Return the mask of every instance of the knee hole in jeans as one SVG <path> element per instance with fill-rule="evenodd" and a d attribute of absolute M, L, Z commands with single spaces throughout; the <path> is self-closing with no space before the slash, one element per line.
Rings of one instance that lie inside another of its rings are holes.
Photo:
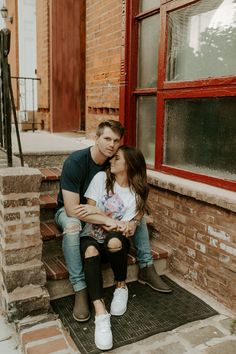
<path fill-rule="evenodd" d="M 81 231 L 81 224 L 71 223 L 67 225 L 64 230 L 64 233 L 69 234 L 75 234 Z"/>
<path fill-rule="evenodd" d="M 107 246 L 108 251 L 113 252 L 117 252 L 121 250 L 122 249 L 122 245 L 121 241 L 117 238 L 113 237 L 115 238 L 112 238 L 108 241 Z"/>
<path fill-rule="evenodd" d="M 89 246 L 88 247 L 85 252 L 85 258 L 89 258 L 94 257 L 99 255 L 99 253 L 95 246 L 91 246 L 93 245 Z"/>

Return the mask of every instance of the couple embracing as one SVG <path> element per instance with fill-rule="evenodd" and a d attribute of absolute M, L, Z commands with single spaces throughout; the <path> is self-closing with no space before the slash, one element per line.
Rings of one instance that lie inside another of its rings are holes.
<path fill-rule="evenodd" d="M 128 296 L 128 288 L 126 284 L 127 266 L 127 256 L 129 248 L 129 238 L 133 236 L 139 267 L 138 281 L 148 285 L 158 292 L 171 292 L 170 288 L 161 280 L 154 267 L 150 248 L 148 230 L 143 217 L 146 207 L 148 195 L 148 189 L 145 160 L 140 150 L 130 146 L 120 145 L 124 134 L 124 128 L 118 121 L 108 120 L 100 123 L 97 128 L 95 144 L 91 147 L 72 153 L 64 163 L 60 183 L 60 191 L 58 195 L 58 206 L 55 218 L 57 224 L 63 231 L 63 251 L 69 274 L 69 278 L 75 292 L 75 302 L 73 310 L 74 319 L 81 322 L 86 321 L 90 318 L 90 312 L 88 299 L 90 298 L 94 306 L 95 312 L 95 345 L 102 350 L 111 349 L 113 345 L 110 319 L 110 315 L 119 316 L 124 314 L 127 308 Z M 116 286 L 110 308 L 110 314 L 106 309 L 103 298 L 103 285 L 101 267 L 102 262 L 109 262 L 113 271 Z"/>

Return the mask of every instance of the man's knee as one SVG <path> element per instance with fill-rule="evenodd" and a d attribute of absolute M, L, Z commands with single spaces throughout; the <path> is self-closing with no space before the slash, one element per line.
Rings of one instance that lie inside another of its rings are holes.
<path fill-rule="evenodd" d="M 85 252 L 85 258 L 87 258 L 94 257 L 99 255 L 99 253 L 95 246 L 91 246 L 93 245 L 89 246 L 88 247 Z"/>
<path fill-rule="evenodd" d="M 118 238 L 114 237 L 110 239 L 107 244 L 107 250 L 110 252 L 117 252 L 121 250 L 122 248 L 122 244 L 120 240 Z"/>
<path fill-rule="evenodd" d="M 80 233 L 81 229 L 82 229 L 80 221 L 77 222 L 79 223 L 68 223 L 64 229 L 64 234 L 75 235 L 79 233 Z"/>

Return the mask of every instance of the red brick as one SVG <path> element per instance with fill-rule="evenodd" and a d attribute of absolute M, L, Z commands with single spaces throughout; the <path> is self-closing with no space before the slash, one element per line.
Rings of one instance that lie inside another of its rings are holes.
<path fill-rule="evenodd" d="M 52 337 L 61 334 L 61 332 L 58 326 L 56 325 L 54 326 L 50 326 L 33 330 L 29 330 L 29 331 L 22 334 L 22 341 L 24 345 L 30 342 L 36 341 L 42 339 Z"/>
<path fill-rule="evenodd" d="M 68 345 L 64 338 L 60 338 L 52 341 L 49 341 L 43 344 L 33 346 L 26 349 L 26 354 L 47 354 L 55 352 L 68 348 Z"/>

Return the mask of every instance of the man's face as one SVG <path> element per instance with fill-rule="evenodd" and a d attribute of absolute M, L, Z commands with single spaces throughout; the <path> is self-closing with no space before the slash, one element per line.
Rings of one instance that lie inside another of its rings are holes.
<path fill-rule="evenodd" d="M 110 128 L 106 127 L 105 126 L 103 133 L 98 137 L 96 137 L 96 145 L 99 152 L 101 154 L 105 157 L 108 158 L 113 156 L 116 152 L 120 145 L 121 139 L 119 135 L 111 130 Z"/>

